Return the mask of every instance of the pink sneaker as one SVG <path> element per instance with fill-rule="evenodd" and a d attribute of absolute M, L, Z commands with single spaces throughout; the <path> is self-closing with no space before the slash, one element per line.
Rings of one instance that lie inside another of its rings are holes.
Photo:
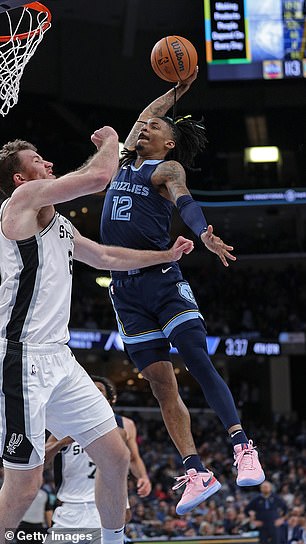
<path fill-rule="evenodd" d="M 258 485 L 262 483 L 265 479 L 265 475 L 260 463 L 258 459 L 258 453 L 253 445 L 253 441 L 250 439 L 248 444 L 241 444 L 234 446 L 234 457 L 235 461 L 234 464 L 237 468 L 238 473 L 236 481 L 237 485 L 242 486 L 249 486 Z"/>
<path fill-rule="evenodd" d="M 172 489 L 175 490 L 185 484 L 186 486 L 180 501 L 179 502 L 176 507 L 176 512 L 178 515 L 182 515 L 189 511 L 198 505 L 220 489 L 221 485 L 214 476 L 212 472 L 197 472 L 194 468 L 187 470 L 187 473 L 183 476 L 175 477 L 178 482 Z"/>

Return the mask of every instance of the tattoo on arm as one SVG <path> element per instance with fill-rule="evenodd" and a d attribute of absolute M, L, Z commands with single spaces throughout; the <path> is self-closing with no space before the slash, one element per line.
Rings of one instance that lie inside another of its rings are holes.
<path fill-rule="evenodd" d="M 172 88 L 170 91 L 155 101 L 149 106 L 150 110 L 150 117 L 160 116 L 164 116 L 171 107 L 173 106 L 174 102 L 174 92 Z"/>
<path fill-rule="evenodd" d="M 164 185 L 167 189 L 170 200 L 175 204 L 179 197 L 185 195 L 189 195 L 190 193 L 186 185 L 186 175 L 184 170 L 182 166 L 178 163 L 173 161 L 163 163 L 156 171 L 156 182 L 160 185 Z M 153 183 L 155 181 L 152 176 Z"/>
<path fill-rule="evenodd" d="M 136 144 L 139 132 L 140 132 L 141 122 L 137 121 L 136 122 L 128 136 L 123 146 L 129 149 L 135 149 Z"/>
<path fill-rule="evenodd" d="M 174 103 L 174 89 L 170 89 L 169 91 L 155 100 L 145 108 L 134 125 L 125 142 L 125 147 L 130 149 L 135 148 L 137 138 L 141 128 L 141 123 L 146 121 L 152 117 L 159 117 L 164 116 L 173 105 Z M 179 86 L 176 90 L 176 97 L 178 100 L 185 91 Z"/>

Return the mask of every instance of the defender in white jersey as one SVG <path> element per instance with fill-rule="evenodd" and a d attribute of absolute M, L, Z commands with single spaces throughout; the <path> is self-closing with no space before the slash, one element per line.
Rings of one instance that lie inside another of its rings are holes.
<path fill-rule="evenodd" d="M 95 501 L 95 485 L 96 465 L 90 458 L 86 452 L 79 444 L 68 437 L 59 441 L 51 434 L 46 443 L 46 466 L 54 457 L 53 464 L 54 480 L 57 492 L 57 505 L 52 515 L 52 526 L 49 530 L 49 535 L 45 543 L 54 542 L 54 533 L 71 534 L 73 528 L 85 534 L 88 534 L 90 529 L 90 540 L 86 540 L 85 544 L 101 543 L 101 522 L 98 510 Z"/>
<path fill-rule="evenodd" d="M 0 189 L 9 198 L 1 205 L 0 232 L 0 449 L 4 467 L 4 483 L 0 492 L 0 542 L 4 540 L 5 528 L 16 527 L 35 496 L 41 484 L 44 455 L 44 434 L 47 427 L 58 439 L 70 435 L 85 449 L 97 466 L 96 487 L 96 502 L 101 518 L 104 543 L 122 542 L 127 491 L 126 480 L 129 461 L 129 453 L 118 432 L 112 410 L 80 365 L 76 361 L 66 344 L 68 337 L 67 327 L 69 316 L 73 257 L 96 268 L 126 270 L 175 260 L 192 249 L 192 242 L 181 238 L 166 252 L 145 252 L 113 247 L 104 247 L 84 237 L 64 218 L 55 212 L 53 205 L 104 189 L 116 169 L 118 161 L 118 136 L 111 127 L 105 127 L 93 133 L 92 140 L 98 150 L 88 162 L 77 171 L 56 179 L 52 173 L 52 164 L 42 158 L 32 144 L 19 140 L 6 144 L 0 151 Z"/>
<path fill-rule="evenodd" d="M 75 441 L 71 443 L 71 439 L 67 438 L 62 441 L 58 441 L 51 435 L 46 444 L 46 459 L 47 461 L 52 451 L 57 450 L 53 463 L 54 471 L 54 479 L 57 491 L 57 501 L 58 505 L 53 513 L 52 522 L 52 528 L 58 529 L 71 528 L 100 528 L 101 524 L 99 514 L 95 502 L 95 485 L 96 465 L 81 446 Z"/>
<path fill-rule="evenodd" d="M 58 529 L 82 527 L 87 528 L 100 527 L 99 517 L 95 502 L 95 483 L 96 466 L 83 448 L 69 437 L 58 440 L 51 434 L 46 442 L 45 461 L 47 466 L 53 461 L 54 480 L 56 487 L 58 504 L 52 516 L 53 528 Z M 130 452 L 130 471 L 137 480 L 137 492 L 140 497 L 147 497 L 151 491 L 151 483 L 137 445 L 137 432 L 135 424 L 132 419 L 115 415 L 118 429 Z M 92 375 L 91 378 L 98 389 L 111 405 L 115 403 L 117 397 L 115 385 L 108 378 Z M 127 499 L 126 514 L 126 524 L 131 520 L 131 512 L 129 503 Z"/>

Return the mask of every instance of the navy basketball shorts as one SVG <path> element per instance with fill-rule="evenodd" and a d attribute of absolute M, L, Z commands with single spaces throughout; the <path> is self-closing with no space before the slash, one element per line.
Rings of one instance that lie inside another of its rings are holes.
<path fill-rule="evenodd" d="M 114 273 L 109 289 L 110 296 L 116 315 L 119 333 L 123 341 L 127 354 L 140 370 L 152 363 L 161 360 L 169 360 L 170 336 L 177 328 L 186 329 L 194 325 L 194 320 L 203 319 L 189 284 L 183 277 L 180 269 L 177 263 L 169 263 L 137 271 L 131 271 L 127 273 Z M 139 352 L 143 353 L 143 360 L 139 359 Z"/>

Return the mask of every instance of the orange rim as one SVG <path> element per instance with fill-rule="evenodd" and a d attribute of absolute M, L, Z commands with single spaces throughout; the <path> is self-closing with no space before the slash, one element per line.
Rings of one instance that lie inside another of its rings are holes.
<path fill-rule="evenodd" d="M 38 27 L 30 32 L 26 32 L 17 34 L 13 37 L 13 40 L 19 39 L 24 40 L 33 36 L 37 34 L 42 30 L 43 31 L 47 30 L 50 26 L 52 17 L 50 10 L 45 6 L 39 2 L 32 2 L 34 3 L 25 4 L 22 8 L 29 8 L 38 12 L 47 13 L 47 19 L 42 26 L 43 27 Z M 7 42 L 11 40 L 13 36 L 0 36 L 0 42 Z"/>

